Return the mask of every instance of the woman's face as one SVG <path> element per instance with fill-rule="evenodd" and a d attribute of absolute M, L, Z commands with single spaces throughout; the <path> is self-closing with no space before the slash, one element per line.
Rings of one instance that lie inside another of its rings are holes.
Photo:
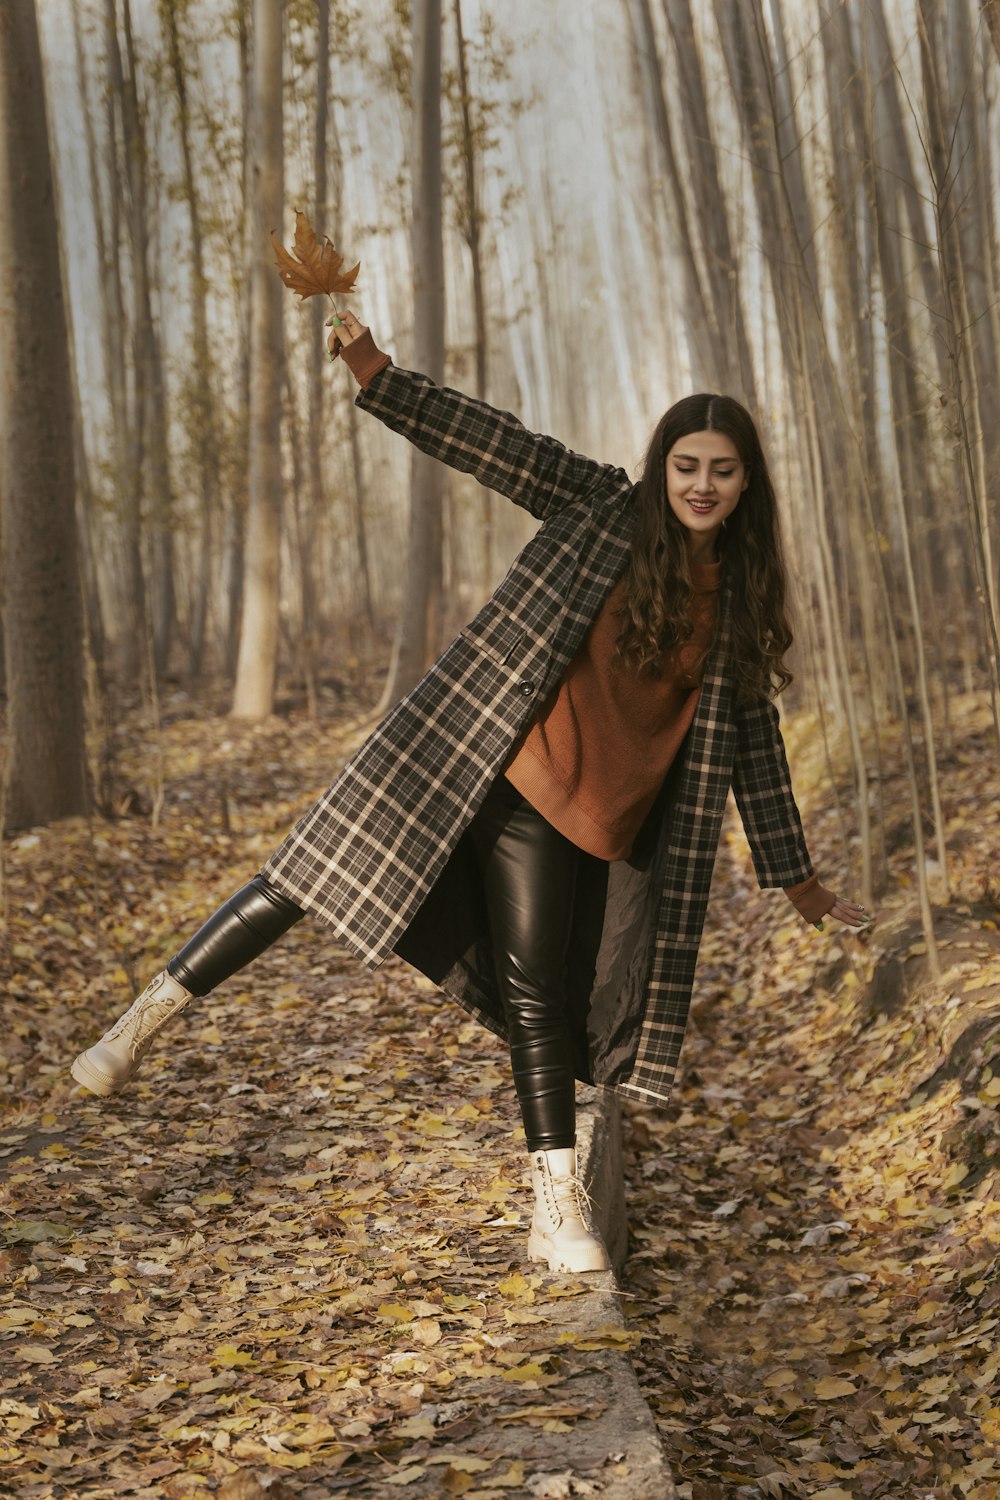
<path fill-rule="evenodd" d="M 688 545 L 691 556 L 709 560 L 714 554 L 716 541 L 723 522 L 735 509 L 741 494 L 749 482 L 749 477 L 732 439 L 719 432 L 706 430 L 686 435 L 677 440 L 666 456 L 666 483 L 668 503 L 688 533 Z"/>

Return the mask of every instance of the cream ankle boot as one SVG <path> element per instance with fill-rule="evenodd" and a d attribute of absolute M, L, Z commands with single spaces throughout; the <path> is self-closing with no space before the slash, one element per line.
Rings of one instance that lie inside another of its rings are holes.
<path fill-rule="evenodd" d="M 532 1183 L 535 1197 L 534 1210 L 528 1243 L 528 1254 L 531 1259 L 547 1261 L 551 1271 L 575 1272 L 607 1270 L 611 1264 L 604 1247 L 585 1219 L 586 1192 L 576 1173 L 576 1153 L 574 1147 L 553 1150 L 533 1152 L 531 1157 Z"/>
<path fill-rule="evenodd" d="M 99 1041 L 78 1056 L 72 1065 L 71 1074 L 76 1081 L 95 1094 L 109 1096 L 119 1091 L 130 1079 L 162 1026 L 188 1004 L 193 995 L 164 970 L 157 974 L 140 996 Z"/>

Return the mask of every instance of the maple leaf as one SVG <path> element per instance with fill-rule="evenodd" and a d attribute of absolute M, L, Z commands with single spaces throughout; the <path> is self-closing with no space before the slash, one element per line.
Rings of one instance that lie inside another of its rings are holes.
<path fill-rule="evenodd" d="M 344 257 L 336 252 L 334 245 L 325 234 L 321 244 L 305 213 L 296 209 L 296 225 L 293 245 L 294 255 L 284 248 L 271 230 L 279 273 L 285 285 L 305 299 L 317 295 L 353 291 L 360 268 L 360 261 L 349 271 L 341 271 Z"/>

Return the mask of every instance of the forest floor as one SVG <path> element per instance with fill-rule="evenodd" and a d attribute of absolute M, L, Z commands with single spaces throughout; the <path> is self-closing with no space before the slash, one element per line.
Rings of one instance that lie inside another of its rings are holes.
<path fill-rule="evenodd" d="M 613 1327 L 583 1342 L 558 1328 L 583 1283 L 524 1267 L 524 1155 L 503 1046 L 398 962 L 367 972 L 309 921 L 179 1020 L 124 1094 L 102 1102 L 72 1085 L 67 1066 L 232 889 L 241 886 L 358 741 L 360 719 L 285 717 L 251 729 L 177 705 L 159 731 L 132 720 L 101 785 L 118 818 L 70 821 L 5 843 L 0 971 L 6 1028 L 0 1055 L 0 1271 L 0 1491 L 28 1499 L 129 1495 L 148 1500 L 214 1493 L 227 1500 L 386 1495 L 621 1494 L 614 1453 L 584 1461 L 586 1429 L 601 1415 L 590 1384 L 610 1350 L 631 1345 L 682 1491 L 692 1497 L 997 1495 L 1000 1418 L 998 1115 L 990 1036 L 1000 1037 L 996 769 L 982 703 L 955 703 L 958 746 L 945 761 L 954 890 L 937 923 L 944 979 L 931 982 L 901 852 L 876 925 L 862 936 L 807 928 L 777 892 L 758 893 L 736 825 L 722 848 L 683 1075 L 669 1111 L 627 1110 L 631 1179 L 630 1336 Z M 837 817 L 826 808 L 814 725 L 798 724 L 788 738 L 811 846 L 820 870 L 836 885 Z M 551 1434 L 568 1433 L 581 1458 L 573 1473 L 538 1481 Z"/>
<path fill-rule="evenodd" d="M 953 704 L 954 746 L 939 759 L 950 855 L 951 901 L 934 909 L 941 978 L 932 979 L 918 913 L 902 785 L 889 832 L 890 885 L 876 901 L 877 921 L 860 937 L 838 923 L 820 934 L 800 920 L 780 892 L 758 891 L 736 816 L 720 852 L 695 1006 L 675 1096 L 667 1112 L 626 1106 L 627 1191 L 633 1246 L 626 1279 L 628 1323 L 642 1336 L 635 1359 L 682 1497 L 710 1500 L 809 1495 L 824 1500 L 890 1496 L 897 1500 L 960 1496 L 993 1500 L 1000 1492 L 1000 778 L 987 706 L 971 697 Z M 826 884 L 858 900 L 839 866 L 836 815 L 824 791 L 823 748 L 816 726 L 800 718 L 785 734 L 812 855 Z"/>
<path fill-rule="evenodd" d="M 614 1494 L 630 1470 L 601 1420 L 612 1395 L 613 1363 L 631 1340 L 619 1324 L 574 1319 L 574 1300 L 594 1286 L 525 1263 L 529 1202 L 525 1151 L 503 1045 L 399 960 L 369 972 L 344 952 L 319 923 L 306 921 L 210 998 L 184 1012 L 123 1094 L 101 1101 L 72 1084 L 67 1067 L 219 903 L 246 880 L 359 740 L 360 720 L 276 719 L 253 729 L 183 711 L 157 733 L 134 723 L 103 781 L 103 794 L 128 817 L 67 821 L 8 840 L 4 852 L 5 927 L 0 958 L 6 1037 L 0 1052 L 0 1493 L 21 1500 L 184 1497 L 213 1493 L 225 1500 L 410 1496 L 568 1495 L 572 1472 L 552 1465 L 573 1444 L 572 1493 Z"/>

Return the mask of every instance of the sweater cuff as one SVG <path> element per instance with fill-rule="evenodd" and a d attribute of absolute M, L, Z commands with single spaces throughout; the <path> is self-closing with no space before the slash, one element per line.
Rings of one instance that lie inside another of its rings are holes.
<path fill-rule="evenodd" d="M 783 888 L 786 895 L 805 920 L 813 924 L 818 922 L 829 913 L 836 901 L 836 894 L 828 890 L 819 883 L 819 874 L 815 873 L 805 881 Z"/>
<path fill-rule="evenodd" d="M 366 389 L 374 375 L 391 362 L 391 356 L 378 348 L 375 344 L 369 329 L 365 329 L 364 333 L 347 345 L 340 345 L 339 351 L 344 362 L 352 372 L 362 389 Z"/>

